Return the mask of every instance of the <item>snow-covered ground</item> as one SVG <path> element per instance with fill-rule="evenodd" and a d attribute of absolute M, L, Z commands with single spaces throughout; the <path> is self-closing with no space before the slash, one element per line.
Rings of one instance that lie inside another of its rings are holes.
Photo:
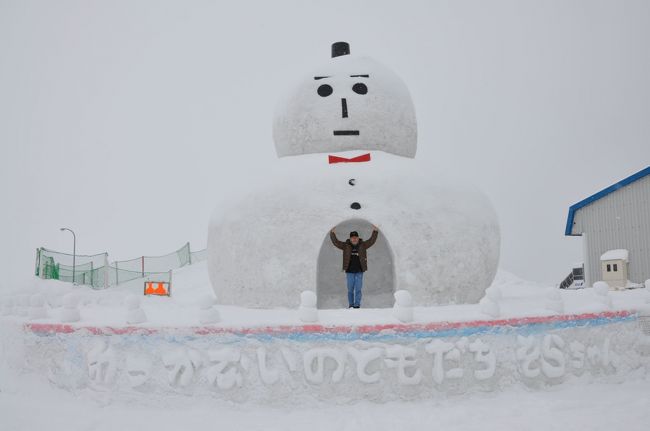
<path fill-rule="evenodd" d="M 419 430 L 443 429 L 466 430 L 610 430 L 615 427 L 631 431 L 648 429 L 650 422 L 650 379 L 642 366 L 623 375 L 602 375 L 595 380 L 587 374 L 567 376 L 563 384 L 527 386 L 515 383 L 494 392 L 475 391 L 463 394 L 443 394 L 432 399 L 417 399 L 384 402 L 356 401 L 343 404 L 339 401 L 323 402 L 315 398 L 305 399 L 304 404 L 288 403 L 273 404 L 232 402 L 208 396 L 195 396 L 179 391 L 127 391 L 119 396 L 109 388 L 86 386 L 66 388 L 54 384 L 51 376 L 39 369 L 10 366 L 8 359 L 12 354 L 10 341 L 0 353 L 0 430 L 7 430 L 174 430 L 178 429 L 299 430 L 394 430 L 398 429 Z M 104 291 L 94 291 L 84 287 L 73 287 L 60 282 L 34 279 L 32 283 L 5 297 L 19 302 L 25 295 L 42 294 L 46 300 L 47 318 L 33 320 L 38 323 L 59 323 L 62 295 L 74 290 L 80 297 L 81 321 L 72 325 L 127 327 L 125 300 L 130 294 L 142 295 L 142 283 L 137 281 Z M 197 326 L 200 299 L 212 293 L 204 262 L 174 272 L 173 297 L 146 297 L 142 306 L 149 318 L 142 326 L 161 328 Z M 552 287 L 528 282 L 501 270 L 492 286 L 498 292 L 499 318 L 546 316 L 558 314 L 547 306 Z M 301 325 L 297 310 L 278 309 L 262 310 L 217 306 L 222 318 L 217 327 L 249 327 L 275 325 Z M 415 323 L 493 319 L 479 303 L 433 307 L 415 307 Z M 398 323 L 390 309 L 320 310 L 319 323 L 326 325 L 349 325 Z M 594 289 L 559 292 L 565 313 L 572 314 L 603 311 L 603 302 Z M 644 288 L 621 292 L 611 292 L 612 310 L 633 310 L 646 305 L 650 295 Z M 0 317 L 5 340 L 12 337 L 9 328 L 28 317 L 13 315 Z"/>
<path fill-rule="evenodd" d="M 295 408 L 276 408 L 225 403 L 215 400 L 157 396 L 107 403 L 103 400 L 102 394 L 88 391 L 74 394 L 51 387 L 34 376 L 14 376 L 10 379 L 3 373 L 0 385 L 0 428 L 4 431 L 20 431 L 45 430 L 49 431 L 180 430 L 279 430 L 344 431 L 375 430 L 453 430 L 458 431 L 521 430 L 534 431 L 571 430 L 610 431 L 614 429 L 629 431 L 647 430 L 650 423 L 650 380 L 627 381 L 619 384 L 584 384 L 564 385 L 551 390 L 535 391 L 516 389 L 507 392 L 478 394 L 466 397 L 452 397 L 442 401 L 395 402 L 384 404 L 361 402 L 350 405 L 319 405 Z"/>
<path fill-rule="evenodd" d="M 78 326 L 127 326 L 125 300 L 129 294 L 142 296 L 143 287 L 142 281 L 137 280 L 106 290 L 93 290 L 85 286 L 73 287 L 69 283 L 34 278 L 30 284 L 12 292 L 1 299 L 13 298 L 14 302 L 22 296 L 40 293 L 45 297 L 47 304 L 47 317 L 36 322 L 59 322 L 61 299 L 64 294 L 73 291 L 79 294 L 81 319 Z M 199 304 L 206 295 L 214 295 L 208 277 L 205 261 L 174 271 L 172 297 L 143 297 L 142 306 L 149 320 L 140 326 L 148 327 L 185 327 L 198 325 Z M 547 297 L 552 287 L 525 281 L 501 269 L 491 286 L 500 292 L 499 305 L 501 318 L 508 318 L 552 315 L 557 313 L 547 308 Z M 282 325 L 301 325 L 296 309 L 249 309 L 240 307 L 218 305 L 222 320 L 217 326 L 228 327 Z M 325 325 L 351 325 L 397 323 L 390 309 L 351 309 L 319 310 L 319 323 Z M 414 322 L 464 321 L 490 318 L 478 304 L 465 304 L 430 307 L 419 307 L 414 303 Z M 592 289 L 560 291 L 565 314 L 575 314 L 605 311 Z M 636 309 L 650 299 L 650 293 L 644 289 L 610 292 L 613 310 Z M 25 319 L 25 317 L 9 316 L 4 319 Z M 341 295 L 345 294 L 345 287 L 341 285 Z"/>

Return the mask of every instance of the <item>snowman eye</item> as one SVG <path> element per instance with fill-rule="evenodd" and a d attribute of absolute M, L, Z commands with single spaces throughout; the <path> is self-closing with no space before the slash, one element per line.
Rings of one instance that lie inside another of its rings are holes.
<path fill-rule="evenodd" d="M 333 93 L 333 89 L 330 85 L 326 84 L 325 84 L 318 86 L 317 93 L 322 97 L 326 97 L 332 94 Z"/>
<path fill-rule="evenodd" d="M 352 89 L 355 93 L 359 94 L 364 95 L 368 92 L 368 89 L 366 85 L 362 83 L 357 83 L 353 85 Z"/>

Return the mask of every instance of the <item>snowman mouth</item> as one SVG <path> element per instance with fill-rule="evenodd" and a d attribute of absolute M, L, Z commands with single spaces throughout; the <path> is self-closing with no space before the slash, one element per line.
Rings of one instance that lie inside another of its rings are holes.
<path fill-rule="evenodd" d="M 334 130 L 333 133 L 334 136 L 357 136 L 360 134 L 359 131 L 360 130 Z"/>

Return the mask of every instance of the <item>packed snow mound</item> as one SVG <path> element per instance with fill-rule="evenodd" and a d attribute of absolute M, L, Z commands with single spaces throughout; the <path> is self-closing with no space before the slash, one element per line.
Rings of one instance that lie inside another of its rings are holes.
<path fill-rule="evenodd" d="M 299 303 L 300 293 L 305 290 L 317 291 L 317 275 L 319 271 L 331 271 L 327 277 L 340 285 L 340 295 L 344 295 L 345 277 L 341 270 L 341 252 L 334 249 L 329 237 L 331 228 L 340 225 L 369 227 L 360 231 L 362 238 L 368 239 L 371 233 L 370 224 L 378 225 L 380 240 L 386 243 L 382 249 L 378 244 L 368 250 L 368 276 L 387 267 L 394 270 L 384 282 L 391 284 L 384 308 L 393 306 L 392 293 L 403 288 L 411 293 L 415 306 L 452 303 L 476 303 L 493 280 L 498 265 L 500 237 L 498 221 L 490 202 L 482 192 L 457 180 L 439 177 L 414 160 L 374 152 L 370 163 L 344 163 L 327 166 L 327 156 L 315 155 L 281 159 L 266 185 L 234 201 L 219 203 L 210 222 L 208 240 L 208 266 L 210 278 L 219 303 L 252 307 L 296 307 Z M 370 300 L 376 286 L 364 283 L 364 298 Z M 336 230 L 339 240 L 346 240 L 350 231 Z M 352 202 L 360 204 L 360 209 L 352 209 Z M 361 178 L 351 187 L 350 179 Z"/>
<path fill-rule="evenodd" d="M 414 157 L 417 149 L 417 127 L 414 107 L 407 87 L 399 77 L 385 66 L 370 58 L 347 55 L 331 59 L 326 65 L 306 76 L 301 83 L 276 109 L 273 125 L 273 134 L 278 157 L 313 153 L 336 152 L 352 150 L 378 150 L 406 157 Z"/>

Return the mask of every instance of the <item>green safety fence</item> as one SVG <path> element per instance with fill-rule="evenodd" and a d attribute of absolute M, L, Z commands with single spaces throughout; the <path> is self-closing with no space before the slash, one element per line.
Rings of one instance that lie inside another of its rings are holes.
<path fill-rule="evenodd" d="M 164 281 L 171 282 L 171 271 L 206 259 L 207 255 L 204 249 L 192 253 L 189 242 L 174 252 L 160 256 L 143 256 L 133 259 L 112 262 L 108 262 L 108 253 L 102 253 L 94 255 L 75 255 L 73 260 L 73 255 L 42 248 L 37 249 L 36 256 L 35 274 L 44 279 L 54 279 L 89 286 L 95 289 L 101 289 L 121 284 L 136 279 L 143 279 L 149 281 Z"/>

